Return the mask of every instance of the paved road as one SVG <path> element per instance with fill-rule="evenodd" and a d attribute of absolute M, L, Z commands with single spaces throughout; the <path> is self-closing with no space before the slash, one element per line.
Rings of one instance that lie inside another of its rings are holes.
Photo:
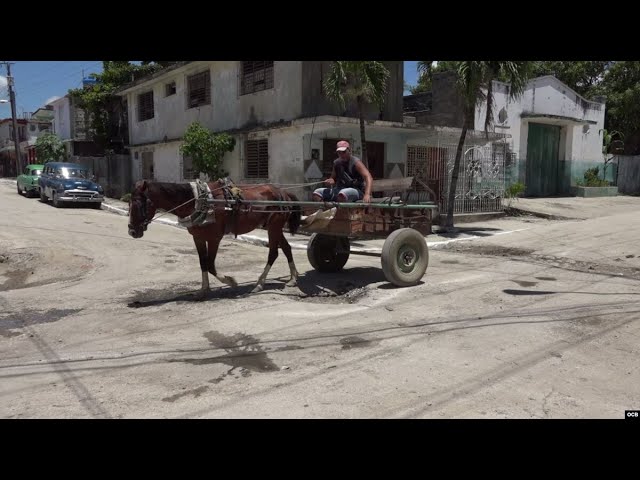
<path fill-rule="evenodd" d="M 376 257 L 352 256 L 342 274 L 321 275 L 310 269 L 304 250 L 293 251 L 301 275 L 300 288 L 284 287 L 289 269 L 282 253 L 271 271 L 265 292 L 248 294 L 266 262 L 267 249 L 227 238 L 218 257 L 218 271 L 236 277 L 240 284 L 235 290 L 211 280 L 212 293 L 202 302 L 193 295 L 200 283 L 198 260 L 189 234 L 168 225 L 152 224 L 142 240 L 127 236 L 127 217 L 76 207 L 60 209 L 18 196 L 10 181 L 0 182 L 0 417 L 6 418 L 268 418 L 622 418 L 625 409 L 640 408 L 639 331 L 639 221 L 631 212 L 584 221 L 509 219 L 486 223 L 487 232 L 510 231 L 514 233 L 469 239 L 432 248 L 429 268 L 421 286 L 399 289 L 387 284 Z"/>

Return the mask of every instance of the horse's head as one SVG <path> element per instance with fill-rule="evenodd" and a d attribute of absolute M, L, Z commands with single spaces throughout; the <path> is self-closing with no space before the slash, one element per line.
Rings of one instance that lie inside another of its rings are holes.
<path fill-rule="evenodd" d="M 134 238 L 141 238 L 146 230 L 148 225 L 154 217 L 156 210 L 155 206 L 148 196 L 148 186 L 146 181 L 143 180 L 136 183 L 131 195 L 129 203 L 129 216 L 128 233 Z"/>

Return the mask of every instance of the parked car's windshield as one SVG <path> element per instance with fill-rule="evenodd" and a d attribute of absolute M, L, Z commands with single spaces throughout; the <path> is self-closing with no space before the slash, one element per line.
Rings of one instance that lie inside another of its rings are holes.
<path fill-rule="evenodd" d="M 31 171 L 31 175 L 41 175 L 42 171 L 43 170 L 36 169 L 32 169 Z"/>
<path fill-rule="evenodd" d="M 64 167 L 60 167 L 56 173 L 63 175 L 64 178 L 73 178 L 71 177 L 88 179 L 90 176 L 88 170 Z"/>

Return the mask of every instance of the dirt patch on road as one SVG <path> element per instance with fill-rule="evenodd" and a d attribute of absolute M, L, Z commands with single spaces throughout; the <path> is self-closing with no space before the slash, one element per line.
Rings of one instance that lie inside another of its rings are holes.
<path fill-rule="evenodd" d="M 534 254 L 534 250 L 529 249 L 506 247 L 495 245 L 484 245 L 465 243 L 443 245 L 437 249 L 458 253 L 465 253 L 474 255 L 498 257 L 511 257 L 517 261 L 526 261 L 530 263 L 539 263 L 566 270 L 628 278 L 640 280 L 640 268 L 634 267 L 627 267 L 616 264 L 599 263 L 549 255 Z M 536 277 L 541 280 L 553 281 L 556 277 Z"/>
<path fill-rule="evenodd" d="M 78 254 L 69 249 L 45 247 L 39 248 L 10 248 L 0 245 L 0 291 L 5 291 L 40 286 L 70 280 L 77 280 L 88 274 L 95 267 L 92 259 Z"/>
<path fill-rule="evenodd" d="M 28 326 L 38 324 L 55 322 L 65 317 L 82 311 L 82 309 L 52 309 L 44 311 L 27 311 L 19 313 L 11 313 L 0 316 L 0 336 L 9 337 L 17 336 L 21 334 L 20 330 Z"/>
<path fill-rule="evenodd" d="M 437 248 L 439 249 L 449 251 L 471 253 L 473 254 L 491 256 L 527 256 L 532 254 L 534 250 L 521 248 L 498 246 L 500 245 L 481 245 L 462 242 L 460 243 L 450 243 Z"/>
<path fill-rule="evenodd" d="M 194 365 L 204 365 L 221 364 L 232 367 L 224 373 L 208 382 L 216 384 L 228 377 L 233 377 L 236 370 L 240 377 L 247 377 L 254 373 L 263 373 L 280 371 L 280 367 L 271 360 L 256 337 L 242 333 L 231 335 L 226 335 L 216 331 L 210 331 L 202 334 L 214 348 L 225 350 L 225 354 L 202 358 L 190 358 L 172 359 L 168 362 L 182 362 Z"/>

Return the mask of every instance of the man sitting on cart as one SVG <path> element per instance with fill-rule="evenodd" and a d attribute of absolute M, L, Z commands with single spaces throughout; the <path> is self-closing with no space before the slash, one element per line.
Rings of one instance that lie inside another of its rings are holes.
<path fill-rule="evenodd" d="M 313 194 L 314 201 L 323 201 L 354 202 L 361 200 L 366 203 L 371 203 L 371 191 L 373 183 L 373 178 L 364 163 L 357 157 L 351 154 L 350 144 L 345 140 L 337 142 L 337 150 L 338 158 L 334 159 L 331 177 L 325 180 L 324 183 L 329 186 L 316 189 Z"/>

